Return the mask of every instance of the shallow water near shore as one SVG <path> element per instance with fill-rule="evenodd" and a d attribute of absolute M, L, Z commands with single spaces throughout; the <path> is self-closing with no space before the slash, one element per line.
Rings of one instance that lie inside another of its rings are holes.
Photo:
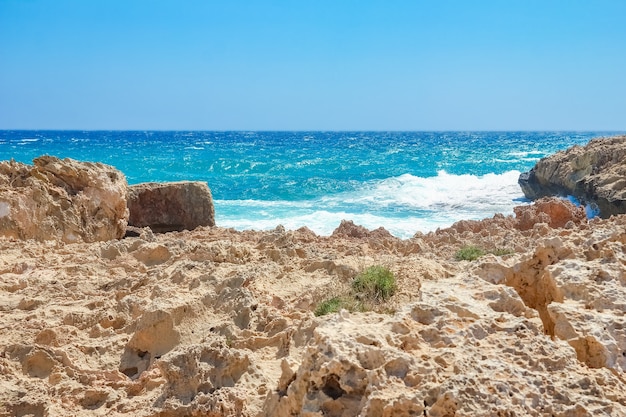
<path fill-rule="evenodd" d="M 329 235 L 343 219 L 349 219 L 370 229 L 382 226 L 398 237 L 407 238 L 419 231 L 425 232 L 448 226 L 461 219 L 481 219 L 498 213 L 511 214 L 513 207 L 526 202 L 517 182 L 520 173 L 531 168 L 540 158 L 575 145 L 583 145 L 594 137 L 615 135 L 622 132 L 207 132 L 117 131 L 0 131 L 0 160 L 14 159 L 26 163 L 43 154 L 111 164 L 124 172 L 130 184 L 151 181 L 199 180 L 208 182 L 215 201 L 216 221 L 219 226 L 240 229 L 271 229 L 281 224 L 290 230 L 305 226 L 322 235 Z"/>

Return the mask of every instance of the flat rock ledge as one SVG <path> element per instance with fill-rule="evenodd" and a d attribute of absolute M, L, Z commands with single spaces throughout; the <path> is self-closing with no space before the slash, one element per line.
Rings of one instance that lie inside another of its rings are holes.
<path fill-rule="evenodd" d="M 43 156 L 33 160 L 33 166 L 13 161 L 0 161 L 0 236 L 19 239 L 58 240 L 68 243 L 106 241 L 123 237 L 127 226 L 128 212 L 126 203 L 127 183 L 124 174 L 113 167 L 99 163 L 81 162 L 69 159 L 61 159 L 51 156 Z"/>
<path fill-rule="evenodd" d="M 145 183 L 129 186 L 128 207 L 130 212 L 129 225 L 142 228 L 147 226 L 154 232 L 161 233 L 175 231 L 192 230 L 200 226 L 215 226 L 215 218 L 213 202 L 211 192 L 207 184 L 203 182 L 185 181 L 181 182 L 157 183 Z"/>
<path fill-rule="evenodd" d="M 601 217 L 607 218 L 613 215 L 626 213 L 626 136 L 594 139 L 583 147 L 575 146 L 542 159 L 529 171 L 520 175 L 519 183 L 526 197 L 532 200 L 547 196 L 574 196 L 583 203 L 597 206 Z"/>

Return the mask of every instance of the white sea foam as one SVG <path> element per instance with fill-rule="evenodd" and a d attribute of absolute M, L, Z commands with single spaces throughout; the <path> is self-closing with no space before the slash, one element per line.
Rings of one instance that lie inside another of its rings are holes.
<path fill-rule="evenodd" d="M 517 151 L 509 152 L 508 154 L 512 156 L 520 157 L 524 158 L 533 155 L 536 157 L 534 159 L 546 154 L 545 153 L 544 151 L 536 150 L 532 150 L 530 151 Z"/>
<path fill-rule="evenodd" d="M 39 141 L 39 139 L 37 138 L 22 138 L 24 139 L 20 139 L 20 141 L 16 143 L 19 146 L 26 146 Z"/>
<path fill-rule="evenodd" d="M 413 236 L 416 231 L 430 229 L 436 224 L 426 219 L 415 217 L 409 217 L 401 219 L 394 219 L 368 214 L 360 214 L 344 212 L 331 212 L 323 210 L 319 211 L 312 211 L 307 214 L 296 215 L 279 218 L 261 218 L 257 219 L 247 218 L 217 218 L 218 226 L 234 228 L 238 230 L 269 230 L 274 228 L 279 224 L 290 230 L 294 230 L 304 226 L 323 236 L 328 236 L 338 227 L 342 220 L 351 220 L 370 229 L 374 229 L 382 226 L 395 236 L 406 238 Z M 445 226 L 447 224 L 443 223 L 437 227 Z"/>
<path fill-rule="evenodd" d="M 517 183 L 520 171 L 511 171 L 501 174 L 488 174 L 483 176 L 467 175 L 455 175 L 440 171 L 437 176 L 424 178 L 407 174 L 379 181 L 366 182 L 359 190 L 328 195 L 317 199 L 289 201 L 229 200 L 215 200 L 217 221 L 220 226 L 231 227 L 241 230 L 246 229 L 268 230 L 280 224 L 289 229 L 296 229 L 305 225 L 320 235 L 330 235 L 344 218 L 371 229 L 382 226 L 396 236 L 407 238 L 419 231 L 425 232 L 448 226 L 461 219 L 480 219 L 492 216 L 496 213 L 511 214 L 514 206 L 524 204 L 523 195 Z"/>
<path fill-rule="evenodd" d="M 408 207 L 423 209 L 439 209 L 443 207 L 464 207 L 469 210 L 481 209 L 493 206 L 504 200 L 509 200 L 511 196 L 519 197 L 521 192 L 517 182 L 520 171 L 510 171 L 503 174 L 488 174 L 483 176 L 467 175 L 454 175 L 440 170 L 437 176 L 424 178 L 407 174 L 377 182 L 367 184 L 363 190 L 346 195 L 328 197 L 332 199 L 340 198 L 349 203 L 365 202 L 375 205 L 404 205 Z"/>
<path fill-rule="evenodd" d="M 509 163 L 507 164 L 516 163 L 535 162 L 539 160 L 541 158 L 537 157 L 528 157 L 526 158 L 521 158 L 507 159 L 495 158 L 491 161 L 498 163 Z"/>

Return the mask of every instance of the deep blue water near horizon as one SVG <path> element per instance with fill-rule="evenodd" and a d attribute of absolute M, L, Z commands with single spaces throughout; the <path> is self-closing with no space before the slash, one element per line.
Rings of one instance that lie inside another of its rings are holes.
<path fill-rule="evenodd" d="M 539 158 L 574 145 L 583 145 L 594 137 L 615 135 L 623 132 L 273 132 L 149 131 L 0 131 L 0 159 L 31 163 L 34 158 L 44 154 L 110 164 L 121 170 L 131 184 L 152 181 L 200 180 L 208 182 L 213 194 L 218 226 L 240 229 L 271 229 L 280 224 L 291 230 L 305 225 L 321 235 L 329 235 L 344 218 L 371 229 L 382 226 L 397 236 L 407 238 L 419 231 L 427 232 L 462 219 L 481 219 L 498 213 L 511 214 L 514 206 L 525 202 L 517 181 L 519 174 L 531 168 Z"/>

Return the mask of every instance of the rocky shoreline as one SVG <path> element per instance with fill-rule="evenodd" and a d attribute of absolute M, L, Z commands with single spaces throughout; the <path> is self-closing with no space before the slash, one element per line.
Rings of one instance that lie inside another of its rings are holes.
<path fill-rule="evenodd" d="M 626 215 L 587 220 L 583 210 L 561 199 L 543 199 L 516 209 L 515 216 L 498 216 L 480 221 L 461 221 L 449 228 L 400 240 L 383 229 L 370 231 L 346 220 L 327 238 L 307 230 L 238 231 L 207 225 L 190 230 L 156 233 L 148 227 L 135 227 L 136 236 L 95 239 L 97 232 L 81 219 L 92 216 L 119 233 L 119 223 L 110 222 L 84 200 L 85 195 L 111 198 L 118 177 L 107 174 L 89 188 L 70 186 L 78 167 L 66 168 L 58 161 L 45 160 L 55 174 L 29 176 L 22 166 L 9 173 L 6 162 L 0 169 L 0 226 L 7 230 L 0 239 L 0 416 L 106 415 L 161 416 L 468 416 L 489 415 L 626 416 Z M 343 311 L 318 317 L 313 313 L 321 301 L 345 292 L 358 272 L 372 265 L 384 265 L 396 275 L 398 292 L 366 313 Z M 47 238 L 17 214 L 15 202 L 48 220 Z M 457 251 L 471 245 L 489 253 L 473 261 L 457 260 Z M 54 210 L 69 200 L 78 211 Z M 25 189 L 20 194 L 18 184 L 35 184 Z M 40 181 L 51 184 L 46 192 Z M 54 209 L 44 209 L 46 200 Z"/>
<path fill-rule="evenodd" d="M 526 197 L 532 200 L 543 197 L 556 195 L 565 196 L 571 195 L 585 204 L 590 204 L 597 208 L 600 216 L 606 218 L 612 215 L 626 213 L 626 136 L 594 139 L 583 147 L 575 146 L 540 160 L 531 171 L 524 173 L 520 176 L 519 183 Z"/>

